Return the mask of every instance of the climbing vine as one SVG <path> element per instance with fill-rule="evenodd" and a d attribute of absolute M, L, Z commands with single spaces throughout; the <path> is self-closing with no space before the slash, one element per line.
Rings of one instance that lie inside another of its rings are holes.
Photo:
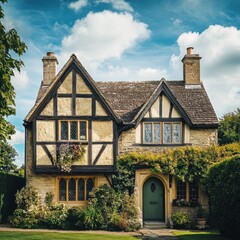
<path fill-rule="evenodd" d="M 170 174 L 183 181 L 189 181 L 189 182 L 202 180 L 206 175 L 207 171 L 212 164 L 222 161 L 224 158 L 234 156 L 240 154 L 240 143 L 235 143 L 222 146 L 212 146 L 203 148 L 197 147 L 181 147 L 173 149 L 164 150 L 160 153 L 144 152 L 133 152 L 125 154 L 119 156 L 117 163 L 117 173 L 113 177 L 113 182 L 115 188 L 121 191 L 126 191 L 126 189 L 132 194 L 134 189 L 135 173 L 136 169 L 140 167 L 146 167 L 150 169 L 153 173 L 157 173 Z"/>

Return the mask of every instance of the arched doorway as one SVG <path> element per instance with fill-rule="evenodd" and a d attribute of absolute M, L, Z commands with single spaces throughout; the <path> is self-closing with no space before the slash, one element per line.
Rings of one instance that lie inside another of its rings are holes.
<path fill-rule="evenodd" d="M 164 221 L 165 212 L 164 205 L 164 188 L 163 184 L 159 179 L 155 177 L 150 177 L 152 178 L 147 179 L 143 186 L 143 221 Z"/>

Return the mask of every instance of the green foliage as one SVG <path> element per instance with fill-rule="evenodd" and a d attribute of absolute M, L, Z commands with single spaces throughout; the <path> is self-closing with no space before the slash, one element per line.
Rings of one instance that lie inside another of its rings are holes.
<path fill-rule="evenodd" d="M 28 187 L 23 188 L 19 191 L 17 191 L 16 196 L 17 209 L 18 208 L 28 211 L 27 210 L 35 209 L 34 208 L 39 206 L 41 201 L 39 195 L 38 196 L 38 192 L 34 187 L 30 186 L 26 186 Z"/>
<path fill-rule="evenodd" d="M 240 154 L 240 143 L 234 143 L 229 145 L 219 146 L 212 146 L 204 148 L 196 147 L 183 147 L 171 149 L 166 150 L 160 153 L 144 152 L 135 152 L 124 154 L 120 156 L 117 162 L 117 173 L 113 176 L 113 180 L 114 188 L 120 191 L 128 190 L 130 194 L 133 193 L 134 187 L 134 181 L 135 171 L 136 167 L 142 166 L 150 168 L 152 172 L 157 173 L 170 174 L 176 177 L 181 180 L 190 182 L 195 181 L 200 181 L 205 177 L 209 167 L 213 164 L 221 161 L 226 157 L 234 156 L 235 155 Z"/>
<path fill-rule="evenodd" d="M 4 201 L 3 203 L 4 194 L 0 194 L 0 224 L 2 219 L 2 213 L 1 215 L 3 205 Z"/>
<path fill-rule="evenodd" d="M 51 208 L 54 204 L 53 205 L 54 194 L 51 192 L 47 192 L 44 200 L 45 205 L 49 208 Z"/>
<path fill-rule="evenodd" d="M 16 113 L 15 112 L 15 91 L 13 86 L 11 83 L 11 77 L 14 76 L 14 70 L 20 71 L 20 68 L 24 65 L 21 59 L 17 58 L 13 58 L 12 55 L 19 57 L 24 54 L 27 48 L 25 44 L 20 38 L 16 30 L 14 29 L 6 30 L 2 22 L 4 18 L 4 13 L 2 8 L 0 5 L 0 141 L 5 141 L 11 137 L 9 136 L 15 133 L 14 126 L 4 118 Z M 1 3 L 8 2 L 5 0 L 0 0 Z"/>
<path fill-rule="evenodd" d="M 15 198 L 16 191 L 22 188 L 25 184 L 25 179 L 21 177 L 12 174 L 6 173 L 1 173 L 0 171 L 0 195 L 4 194 L 2 210 L 1 212 L 2 216 L 2 222 L 6 222 L 8 218 L 8 216 L 12 214 L 16 207 Z"/>
<path fill-rule="evenodd" d="M 78 207 L 71 207 L 73 208 L 69 208 L 68 211 L 66 221 L 65 228 L 68 229 L 77 229 L 81 230 L 84 229 L 84 213 L 82 208 Z"/>
<path fill-rule="evenodd" d="M 240 236 L 240 206 L 239 202 L 240 198 L 240 155 L 238 155 L 233 157 L 225 159 L 223 162 L 213 165 L 210 169 L 204 182 L 209 196 L 211 223 L 217 227 L 223 235 L 234 237 Z"/>
<path fill-rule="evenodd" d="M 15 149 L 7 142 L 0 141 L 0 171 L 8 173 L 11 172 L 15 172 L 13 171 L 17 169 L 17 166 L 14 164 L 15 158 L 17 155 L 17 153 Z"/>
<path fill-rule="evenodd" d="M 84 155 L 86 151 L 84 147 L 80 144 L 61 144 L 57 150 L 57 155 L 58 155 L 56 159 L 54 159 L 54 164 L 62 171 L 66 172 L 70 172 L 71 170 L 71 166 L 72 166 L 74 162 L 82 160 Z"/>
<path fill-rule="evenodd" d="M 206 218 L 207 217 L 207 213 L 205 209 L 204 209 L 202 205 L 199 205 L 197 209 L 196 219 L 197 218 Z"/>
<path fill-rule="evenodd" d="M 220 120 L 219 123 L 218 136 L 220 146 L 221 145 L 227 144 L 235 142 L 240 142 L 240 108 L 236 108 L 238 109 L 233 112 L 231 112 L 224 115 L 223 116 Z"/>
<path fill-rule="evenodd" d="M 118 230 L 128 231 L 132 230 L 137 229 L 141 226 L 137 220 L 137 210 L 134 203 L 134 198 L 126 193 L 117 192 L 112 188 L 106 185 L 102 185 L 97 189 L 94 190 L 92 194 L 92 198 L 90 199 L 89 204 L 84 210 L 84 224 L 86 229 Z"/>
<path fill-rule="evenodd" d="M 187 228 L 190 223 L 190 220 L 187 214 L 188 213 L 181 212 L 177 212 L 172 215 L 172 219 L 174 227 L 175 228 Z"/>

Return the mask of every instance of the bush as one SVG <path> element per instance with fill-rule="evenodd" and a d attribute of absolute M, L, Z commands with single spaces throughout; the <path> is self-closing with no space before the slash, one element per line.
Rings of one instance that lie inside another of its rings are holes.
<path fill-rule="evenodd" d="M 190 220 L 187 214 L 183 212 L 177 212 L 172 215 L 172 219 L 174 227 L 175 228 L 187 228 L 190 223 Z"/>
<path fill-rule="evenodd" d="M 228 159 L 211 167 L 209 171 L 205 180 L 205 184 L 207 192 L 209 196 L 210 213 L 211 225 L 217 227 L 223 235 L 228 236 L 234 238 L 239 238 L 240 234 L 240 206 L 239 202 L 240 198 L 240 155 Z"/>

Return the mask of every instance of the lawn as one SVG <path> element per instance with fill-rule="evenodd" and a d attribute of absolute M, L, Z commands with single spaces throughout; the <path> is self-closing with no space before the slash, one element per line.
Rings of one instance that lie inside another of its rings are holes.
<path fill-rule="evenodd" d="M 18 232 L 4 231 L 0 231 L 0 239 L 3 240 L 40 240 L 44 239 L 49 240 L 96 240 L 125 240 L 135 240 L 137 239 L 131 236 L 103 234 L 80 233 L 66 233 L 46 232 Z"/>
<path fill-rule="evenodd" d="M 221 237 L 219 233 L 218 232 L 208 231 L 173 231 L 174 234 L 179 237 L 179 240 L 228 240 L 227 238 Z"/>

